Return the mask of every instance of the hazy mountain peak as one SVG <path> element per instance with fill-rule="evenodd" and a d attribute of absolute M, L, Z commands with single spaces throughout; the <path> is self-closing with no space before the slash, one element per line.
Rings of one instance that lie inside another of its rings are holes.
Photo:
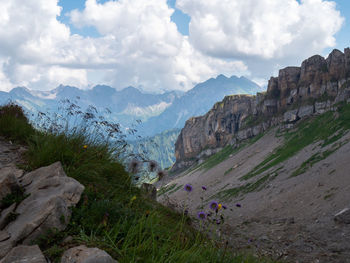
<path fill-rule="evenodd" d="M 225 75 L 221 74 L 217 76 L 216 79 L 217 80 L 224 80 L 228 79 Z"/>
<path fill-rule="evenodd" d="M 115 91 L 113 92 L 117 91 L 113 88 L 109 86 L 105 85 L 97 85 L 93 87 L 92 90 L 99 91 L 106 91 L 108 92 Z"/>
<path fill-rule="evenodd" d="M 142 92 L 138 89 L 132 86 L 129 86 L 121 90 L 122 93 L 135 94 L 141 94 Z"/>

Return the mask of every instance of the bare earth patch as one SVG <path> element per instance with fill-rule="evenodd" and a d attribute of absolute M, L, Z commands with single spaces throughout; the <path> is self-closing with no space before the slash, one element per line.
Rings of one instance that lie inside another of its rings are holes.
<path fill-rule="evenodd" d="M 247 174 L 258 164 L 264 160 L 283 143 L 283 137 L 276 137 L 276 130 L 272 130 L 255 143 L 244 148 L 218 165 L 207 171 L 198 169 L 189 173 L 183 172 L 167 184 L 181 185 L 190 184 L 194 187 L 192 193 L 186 193 L 182 188 L 159 196 L 158 200 L 165 204 L 169 202 L 181 206 L 186 206 L 194 217 L 200 209 L 203 197 L 205 209 L 211 200 L 215 200 L 225 204 L 228 208 L 225 213 L 227 219 L 221 228 L 221 232 L 234 248 L 249 249 L 258 254 L 268 255 L 289 262 L 350 262 L 350 224 L 336 223 L 333 216 L 343 209 L 350 206 L 350 133 L 347 133 L 337 141 L 324 147 L 319 142 L 309 145 L 290 158 L 247 180 L 242 180 L 243 176 Z M 201 186 L 207 186 L 207 191 L 202 190 Z M 241 204 L 241 208 L 236 207 L 237 203 Z"/>

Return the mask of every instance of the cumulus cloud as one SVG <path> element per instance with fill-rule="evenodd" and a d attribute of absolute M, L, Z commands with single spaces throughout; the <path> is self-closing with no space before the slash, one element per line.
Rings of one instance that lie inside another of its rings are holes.
<path fill-rule="evenodd" d="M 316 53 L 321 53 L 325 48 L 334 47 L 336 43 L 334 35 L 339 31 L 344 21 L 334 2 L 319 0 L 281 0 L 277 1 L 265 0 L 214 0 L 210 1 L 192 0 L 177 0 L 177 7 L 192 17 L 189 27 L 191 44 L 197 49 L 210 56 L 221 58 L 240 58 L 248 65 L 253 77 L 266 78 L 271 74 L 276 72 L 276 68 L 291 65 L 298 65 L 304 59 Z"/>
<path fill-rule="evenodd" d="M 57 4 L 58 0 L 27 0 L 24 2 L 20 0 L 12 0 L 10 1 L 0 0 L 0 8 L 1 12 L 0 25 L 0 78 L 1 90 L 7 90 L 16 86 L 25 86 L 43 89 L 54 88 L 58 83 L 71 84 L 75 84 L 78 86 L 86 85 L 86 75 L 80 70 L 69 70 L 59 64 L 64 64 L 70 60 L 75 61 L 77 60 L 70 57 L 74 52 L 71 44 L 75 39 L 71 37 L 70 30 L 67 26 L 57 21 L 56 17 L 60 15 L 61 9 Z"/>
<path fill-rule="evenodd" d="M 228 75 L 247 75 L 259 80 L 268 78 L 279 67 L 296 62 L 335 44 L 334 34 L 340 29 L 343 21 L 333 2 L 318 0 L 305 0 L 300 3 L 295 0 L 281 0 L 277 1 L 263 0 L 213 0 L 209 1 L 193 0 L 177 0 L 177 7 L 191 16 L 189 37 L 179 34 L 175 23 L 171 19 L 174 10 L 168 6 L 166 0 L 124 0 L 99 2 L 95 0 L 86 0 L 83 10 L 73 10 L 69 15 L 71 23 L 78 28 L 95 27 L 101 36 L 95 38 L 72 34 L 69 27 L 56 19 L 63 12 L 57 0 L 0 0 L 0 90 L 6 90 L 15 86 L 25 86 L 35 89 L 51 89 L 60 84 L 72 85 L 82 87 L 101 82 L 120 88 L 130 85 L 141 87 L 149 91 L 157 91 L 175 89 L 189 90 L 195 84 L 222 73 Z"/>
<path fill-rule="evenodd" d="M 200 50 L 212 56 L 233 58 L 245 56 L 267 58 L 267 59 L 285 56 L 289 52 L 298 53 L 307 50 L 318 51 L 335 45 L 334 35 L 340 28 L 343 22 L 340 12 L 335 9 L 335 3 L 321 0 L 304 0 L 300 3 L 295 0 L 272 1 L 268 0 L 214 0 L 210 1 L 192 0 L 177 0 L 177 7 L 191 16 L 190 29 L 190 39 L 192 44 Z M 303 50 L 299 50 L 295 47 L 303 47 Z"/>
<path fill-rule="evenodd" d="M 144 89 L 156 91 L 168 89 L 180 89 L 187 90 L 192 88 L 194 84 L 223 72 L 229 75 L 247 73 L 247 69 L 243 62 L 235 60 L 227 61 L 221 59 L 209 57 L 194 49 L 190 44 L 187 38 L 179 33 L 175 24 L 170 18 L 174 10 L 168 6 L 165 0 L 132 0 L 109 1 L 101 4 L 94 0 L 87 0 L 83 11 L 73 10 L 70 15 L 72 23 L 77 27 L 92 26 L 96 28 L 101 35 L 112 38 L 110 44 L 114 48 L 113 56 L 116 61 L 116 66 L 106 73 L 105 80 L 112 80 L 113 85 L 122 87 L 128 85 L 142 86 Z"/>
<path fill-rule="evenodd" d="M 108 1 L 102 4 L 94 0 L 87 0 L 82 11 L 75 10 L 70 13 L 71 22 L 77 27 L 94 26 L 102 36 L 97 38 L 85 37 L 71 33 L 68 26 L 59 22 L 56 17 L 62 13 L 57 0 L 14 0 L 10 1 L 0 0 L 0 8 L 3 14 L 0 19 L 0 66 L 1 71 L 0 82 L 2 91 L 17 86 L 26 86 L 33 89 L 51 89 L 60 83 L 82 87 L 87 87 L 92 78 L 96 85 L 98 81 L 120 88 L 130 85 L 140 86 L 149 91 L 157 91 L 173 89 L 189 90 L 193 84 L 223 72 L 229 75 L 234 74 L 246 73 L 246 67 L 242 61 L 228 61 L 208 57 L 193 49 L 187 38 L 179 33 L 175 24 L 170 18 L 174 10 L 167 5 L 166 0 L 132 0 Z"/>

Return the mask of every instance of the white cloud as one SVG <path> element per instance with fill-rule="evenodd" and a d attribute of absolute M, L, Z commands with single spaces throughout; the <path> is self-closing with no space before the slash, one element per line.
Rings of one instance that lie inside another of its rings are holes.
<path fill-rule="evenodd" d="M 87 0 L 82 11 L 75 10 L 70 13 L 72 23 L 77 27 L 94 26 L 102 36 L 98 38 L 85 37 L 75 34 L 71 34 L 69 27 L 56 20 L 62 11 L 57 0 L 14 0 L 10 1 L 0 0 L 0 9 L 2 13 L 0 20 L 0 58 L 3 58 L 0 69 L 2 68 L 1 83 L 6 83 L 6 90 L 10 86 L 26 86 L 33 89 L 51 89 L 60 83 L 81 87 L 89 85 L 88 81 L 93 80 L 95 85 L 99 81 L 121 88 L 130 85 L 141 86 L 148 90 L 157 91 L 171 89 L 181 89 L 186 90 L 192 88 L 194 83 L 205 80 L 224 71 L 229 75 L 236 73 L 246 72 L 246 67 L 242 61 L 225 61 L 220 59 L 208 57 L 195 50 L 189 43 L 187 37 L 182 36 L 170 18 L 174 10 L 167 5 L 166 0 L 132 0 L 108 1 L 102 4 L 94 0 Z"/>
<path fill-rule="evenodd" d="M 97 28 L 100 34 L 111 38 L 110 45 L 114 47 L 112 52 L 117 64 L 114 69 L 106 73 L 105 81 L 112 80 L 112 84 L 121 87 L 129 85 L 140 86 L 148 90 L 181 89 L 186 90 L 192 88 L 194 83 L 205 80 L 224 71 L 229 74 L 246 72 L 246 68 L 243 62 L 235 61 L 226 61 L 206 56 L 194 49 L 189 43 L 187 38 L 179 33 L 175 24 L 170 18 L 174 10 L 169 7 L 165 0 L 132 0 L 111 1 L 101 4 L 93 0 L 87 0 L 83 11 L 74 10 L 70 15 L 72 21 L 76 27 L 93 26 Z"/>
<path fill-rule="evenodd" d="M 56 17 L 60 15 L 61 9 L 57 4 L 58 0 L 27 0 L 24 2 L 20 0 L 0 0 L 0 8 L 1 12 L 0 25 L 0 59 L 0 67 L 1 71 L 0 76 L 1 90 L 7 90 L 16 86 L 27 86 L 32 88 L 45 89 L 52 88 L 59 83 L 70 84 L 75 84 L 79 86 L 86 85 L 86 74 L 80 70 L 73 70 L 58 65 L 71 61 L 76 63 L 76 59 L 71 59 L 71 54 L 75 53 L 71 47 L 71 42 L 76 42 L 76 37 L 72 37 L 70 33 L 70 29 L 65 25 L 57 21 Z"/>
<path fill-rule="evenodd" d="M 233 0 L 177 0 L 177 6 L 191 16 L 190 37 L 181 35 L 170 18 L 174 11 L 167 4 L 167 0 L 128 0 L 108 1 L 102 4 L 95 0 L 86 0 L 84 10 L 73 10 L 69 15 L 74 26 L 80 28 L 91 26 L 96 28 L 102 37 L 95 38 L 72 34 L 69 27 L 56 19 L 62 12 L 57 0 L 0 0 L 0 91 L 19 85 L 35 89 L 51 89 L 61 83 L 83 87 L 100 82 L 122 88 L 129 85 L 140 86 L 147 90 L 156 91 L 174 89 L 188 90 L 195 84 L 222 73 L 228 75 L 250 75 L 257 79 L 268 78 L 277 67 L 296 62 L 335 44 L 334 35 L 339 29 L 343 21 L 333 2 L 317 0 L 305 0 L 300 4 L 294 0 L 247 0 L 243 1 Z"/>
<path fill-rule="evenodd" d="M 200 50 L 215 57 L 235 57 L 248 56 L 252 57 L 273 58 L 285 56 L 288 52 L 303 52 L 307 50 L 318 51 L 335 45 L 334 35 L 340 28 L 343 22 L 340 12 L 335 9 L 335 3 L 321 0 L 305 0 L 299 3 L 295 0 L 281 0 L 277 1 L 265 0 L 214 0 L 210 1 L 194 0 L 177 0 L 177 7 L 191 16 L 190 29 L 190 42 Z M 296 50 L 296 47 L 301 47 L 305 50 Z"/>
<path fill-rule="evenodd" d="M 210 56 L 221 58 L 240 58 L 246 63 L 253 76 L 266 78 L 275 71 L 276 66 L 299 65 L 303 59 L 317 53 L 321 53 L 326 48 L 335 46 L 336 42 L 334 36 L 340 29 L 344 21 L 334 2 L 318 0 L 303 0 L 299 3 L 295 0 L 280 0 L 276 1 L 266 0 L 213 0 L 209 1 L 195 0 L 177 0 L 177 7 L 192 17 L 189 28 L 191 44 L 197 49 Z"/>

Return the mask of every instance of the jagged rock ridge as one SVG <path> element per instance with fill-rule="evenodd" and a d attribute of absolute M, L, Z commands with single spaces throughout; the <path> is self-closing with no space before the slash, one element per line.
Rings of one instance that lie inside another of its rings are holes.
<path fill-rule="evenodd" d="M 199 161 L 203 156 L 212 154 L 218 151 L 227 144 L 235 145 L 240 141 L 260 134 L 272 126 L 280 124 L 288 128 L 301 118 L 317 113 L 321 113 L 332 108 L 335 103 L 346 100 L 350 97 L 350 48 L 345 48 L 344 53 L 336 49 L 332 51 L 326 59 L 318 55 L 313 56 L 302 62 L 301 67 L 287 67 L 279 71 L 278 77 L 271 77 L 268 84 L 267 93 L 257 93 L 256 96 L 242 95 L 226 96 L 223 101 L 216 103 L 208 113 L 202 116 L 190 118 L 186 123 L 179 136 L 175 145 L 176 162 L 173 169 L 181 169 L 189 166 Z"/>

